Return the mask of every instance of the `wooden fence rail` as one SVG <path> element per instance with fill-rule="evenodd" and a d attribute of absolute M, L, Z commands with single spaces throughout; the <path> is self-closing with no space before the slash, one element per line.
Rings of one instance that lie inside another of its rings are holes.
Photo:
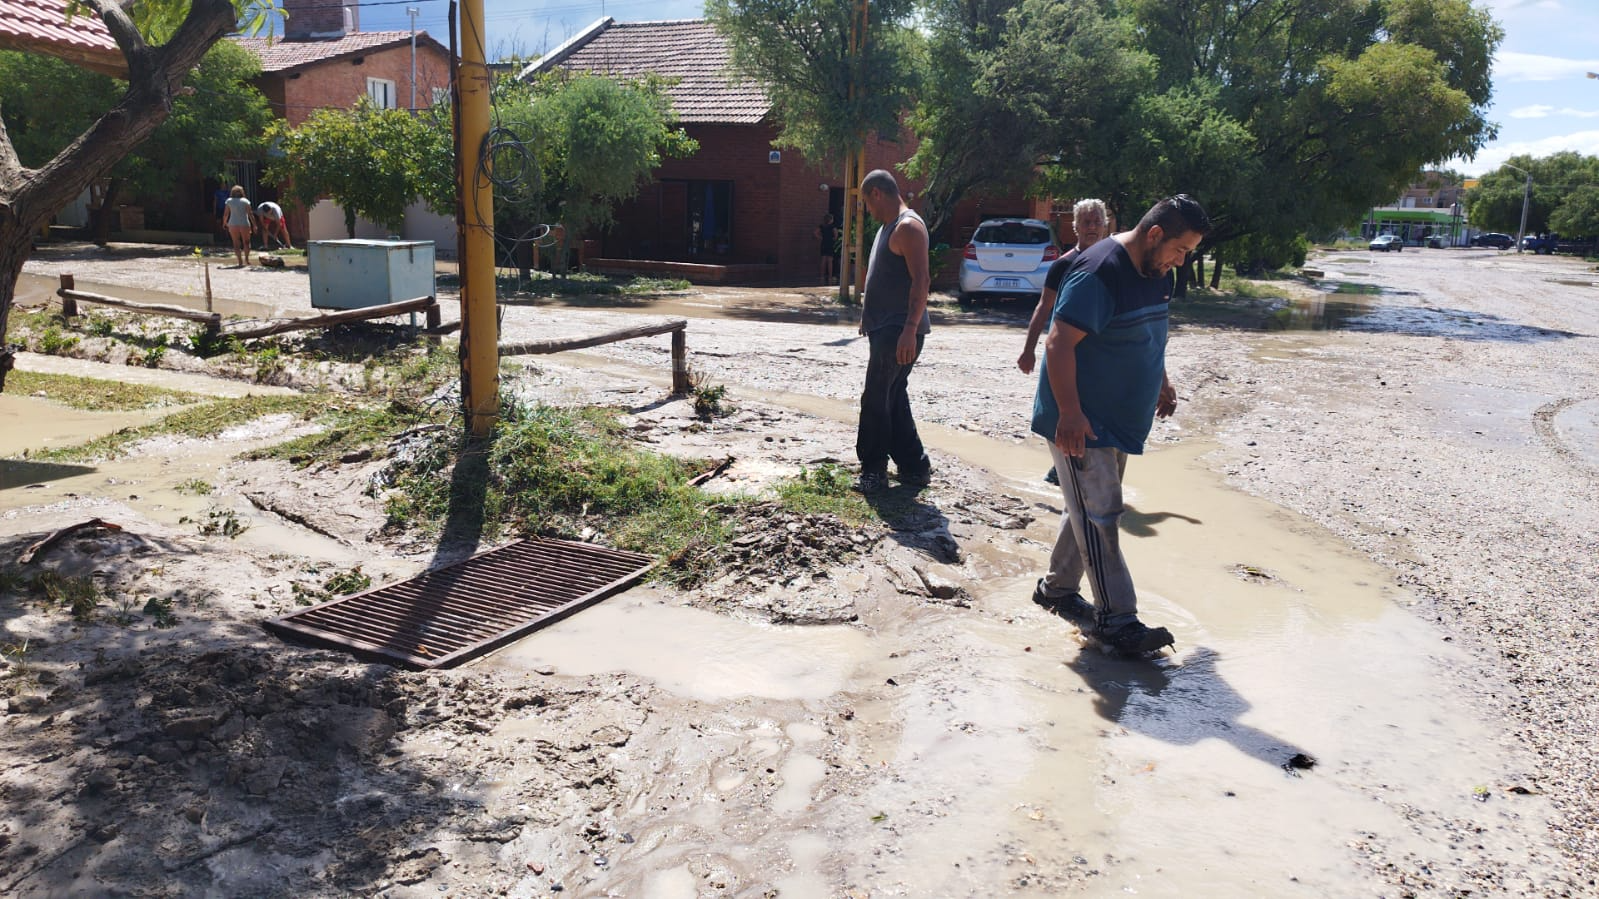
<path fill-rule="evenodd" d="M 158 304 L 143 304 L 90 292 L 75 290 L 75 276 L 65 274 L 60 276 L 61 287 L 55 292 L 62 300 L 62 311 L 64 316 L 69 318 L 78 315 L 77 304 L 81 302 L 120 308 L 134 313 L 175 317 L 204 323 L 208 329 L 214 331 L 220 328 L 221 316 L 214 312 L 204 312 L 181 307 Z"/>
<path fill-rule="evenodd" d="M 686 356 L 686 319 L 672 319 L 661 323 L 631 327 L 588 337 L 504 343 L 499 344 L 499 354 L 502 358 L 508 356 L 549 354 L 598 346 L 619 341 L 668 333 L 672 333 L 672 393 L 677 394 L 687 393 L 690 389 Z"/>
<path fill-rule="evenodd" d="M 325 327 L 348 322 L 365 320 L 421 311 L 426 311 L 428 329 L 438 327 L 439 311 L 435 296 L 428 296 L 384 305 L 347 310 L 313 317 L 279 320 L 266 325 L 227 331 L 228 335 L 243 340 L 254 339 L 292 331 Z"/>

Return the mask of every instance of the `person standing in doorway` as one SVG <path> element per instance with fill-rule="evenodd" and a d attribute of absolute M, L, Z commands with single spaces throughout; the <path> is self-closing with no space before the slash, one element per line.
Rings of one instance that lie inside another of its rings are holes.
<path fill-rule="evenodd" d="M 1181 194 L 1157 202 L 1131 231 L 1115 235 L 1083 251 L 1059 288 L 1039 377 L 1031 424 L 1032 431 L 1048 440 L 1061 483 L 1065 509 L 1050 572 L 1038 584 L 1033 598 L 1085 623 L 1083 630 L 1102 645 L 1131 655 L 1153 652 L 1174 643 L 1169 630 L 1140 622 L 1132 579 L 1119 547 L 1119 520 L 1123 512 L 1122 483 L 1128 455 L 1141 454 L 1154 418 L 1173 414 L 1177 396 L 1165 374 L 1164 360 L 1173 269 L 1193 253 L 1210 229 L 1210 220 L 1198 201 Z M 1078 591 L 1086 573 L 1094 600 L 1091 610 Z M 1063 541 L 1075 541 L 1075 554 L 1060 547 Z"/>
<path fill-rule="evenodd" d="M 231 188 L 229 199 L 225 202 L 224 221 L 229 233 L 239 268 L 247 267 L 247 258 L 250 251 L 250 242 L 254 229 L 251 203 L 246 197 L 243 186 L 236 185 Z"/>
<path fill-rule="evenodd" d="M 860 184 L 862 199 L 869 213 L 882 224 L 869 257 L 860 333 L 869 339 L 869 359 L 862 396 L 856 448 L 861 467 L 858 489 L 864 494 L 879 493 L 887 488 L 887 463 L 893 459 L 901 484 L 921 489 L 931 483 L 931 466 L 918 435 L 908 396 L 908 379 L 931 329 L 927 305 L 930 282 L 927 229 L 921 217 L 907 207 L 892 173 L 881 169 L 870 172 Z"/>
<path fill-rule="evenodd" d="M 814 233 L 819 240 L 820 260 L 820 274 L 824 286 L 831 284 L 835 281 L 840 250 L 839 229 L 831 212 L 828 212 Z"/>

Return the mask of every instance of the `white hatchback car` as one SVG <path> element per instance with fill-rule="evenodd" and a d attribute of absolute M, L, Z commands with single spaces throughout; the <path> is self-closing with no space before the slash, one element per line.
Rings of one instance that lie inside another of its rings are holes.
<path fill-rule="evenodd" d="M 970 303 L 977 296 L 1015 296 L 1036 299 L 1041 294 L 1049 267 L 1059 256 L 1048 223 L 1035 219 L 1006 218 L 985 220 L 977 228 L 970 243 L 964 249 L 959 281 L 959 299 L 962 304 Z"/>

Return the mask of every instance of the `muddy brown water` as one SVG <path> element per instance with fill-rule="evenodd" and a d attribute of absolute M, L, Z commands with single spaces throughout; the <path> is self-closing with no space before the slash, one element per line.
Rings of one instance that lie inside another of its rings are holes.
<path fill-rule="evenodd" d="M 185 486 L 196 481 L 219 482 L 218 473 L 244 451 L 284 440 L 292 417 L 278 416 L 226 432 L 215 440 L 156 439 L 153 446 L 124 458 L 78 463 L 39 462 L 23 457 L 44 449 L 74 445 L 126 428 L 146 424 L 173 411 L 169 408 L 124 412 L 93 412 L 72 409 L 31 397 L 0 393 L 0 515 L 17 517 L 42 508 L 83 510 L 84 517 L 143 518 L 182 531 L 195 531 L 211 512 L 232 513 L 247 529 L 237 538 L 241 545 L 341 564 L 359 563 L 364 556 L 349 546 L 262 512 L 237 493 L 199 494 Z M 156 385 L 193 390 L 233 390 L 230 382 L 173 372 L 151 372 Z M 94 363 L 37 366 L 92 376 L 102 368 L 121 369 Z M 24 358 L 23 368 L 35 368 L 36 359 Z"/>
<path fill-rule="evenodd" d="M 1491 856 L 1510 858 L 1531 842 L 1543 846 L 1549 809 L 1541 798 L 1505 792 L 1513 763 L 1496 727 L 1480 719 L 1449 673 L 1466 657 L 1404 609 L 1413 602 L 1387 572 L 1301 516 L 1228 488 L 1202 461 L 1209 447 L 1195 441 L 1132 460 L 1124 538 L 1146 618 L 1174 630 L 1179 651 L 1160 663 L 1121 662 L 1081 648 L 1068 628 L 1029 603 L 1032 580 L 1042 570 L 1057 519 L 1058 495 L 1038 478 L 1050 463 L 1041 441 L 1014 444 L 931 424 L 922 433 L 930 447 L 997 475 L 1006 490 L 1044 506 L 1024 535 L 965 547 L 978 576 L 969 584 L 979 615 L 934 611 L 916 625 L 955 658 L 885 695 L 880 685 L 906 671 L 903 635 L 842 626 L 800 628 L 745 622 L 671 604 L 647 588 L 619 597 L 504 649 L 481 663 L 507 670 L 553 667 L 570 676 L 622 671 L 650 680 L 687 703 L 802 703 L 855 695 L 864 755 L 887 772 L 865 795 L 828 795 L 819 728 L 794 720 L 782 734 L 751 737 L 783 781 L 752 847 L 790 860 L 769 878 L 787 896 L 833 896 L 840 884 L 871 883 L 910 896 L 968 895 L 999 884 L 1020 895 L 1052 894 L 1030 871 L 1088 871 L 1086 894 L 1202 897 L 1366 895 L 1354 845 L 1378 858 L 1418 858 L 1448 871 L 1451 843 L 1467 834 Z M 186 480 L 208 477 L 262 433 L 237 439 L 7 479 L 0 515 L 59 502 L 128 509 L 172 526 L 212 508 L 230 508 L 253 525 L 240 540 L 318 559 L 351 560 L 349 547 L 260 516 L 239 497 L 194 497 L 176 489 Z M 73 442 L 147 420 L 153 413 L 75 413 L 25 397 L 0 396 L 0 455 Z M 693 845 L 652 839 L 599 875 L 596 887 L 663 896 L 694 896 Z M 813 395 L 732 389 L 731 393 L 852 425 L 853 405 Z M 564 354 L 559 362 L 664 383 L 664 373 L 594 355 Z M 1577 444 L 1594 429 L 1592 406 L 1573 406 L 1556 423 Z M 647 311 L 719 316 L 675 299 Z M 1296 753 L 1315 757 L 1315 768 L 1295 774 L 1282 767 Z M 717 823 L 718 802 L 696 804 L 695 819 Z"/>
<path fill-rule="evenodd" d="M 1448 844 L 1467 831 L 1507 858 L 1525 841 L 1543 842 L 1548 808 L 1541 798 L 1504 793 L 1511 756 L 1449 675 L 1467 657 L 1404 608 L 1413 602 L 1386 571 L 1305 518 L 1227 487 L 1202 461 L 1210 446 L 1196 441 L 1135 458 L 1129 468 L 1124 538 L 1146 619 L 1172 628 L 1179 650 L 1167 661 L 1150 664 L 1113 660 L 1078 646 L 1067 627 L 1037 612 L 1028 599 L 1059 518 L 1046 509 L 1026 538 L 965 547 L 981 576 L 969 586 L 985 616 L 936 624 L 958 648 L 958 678 L 912 682 L 892 700 L 862 709 L 874 760 L 896 772 L 869 795 L 850 798 L 842 825 L 838 800 L 800 802 L 817 781 L 818 759 L 797 739 L 772 766 L 802 786 L 775 799 L 765 842 L 784 844 L 795 867 L 777 883 L 785 896 L 831 897 L 839 883 L 894 884 L 902 895 L 962 895 L 982 884 L 1015 883 L 1021 865 L 1097 870 L 1088 894 L 1211 897 L 1360 895 L 1352 843 L 1448 865 Z M 498 667 L 555 667 L 566 674 L 633 672 L 691 701 L 710 702 L 749 697 L 774 701 L 869 692 L 905 667 L 889 657 L 903 640 L 844 627 L 796 628 L 729 621 L 638 593 L 537 634 L 494 657 Z M 1039 479 L 1050 463 L 1042 441 L 1018 445 L 931 425 L 921 431 L 929 447 L 999 475 L 1014 494 L 1059 508 L 1058 493 Z M 664 845 L 629 863 L 630 877 L 602 883 L 684 885 L 687 848 Z M 812 396 L 735 390 L 731 393 L 853 424 L 852 405 Z M 1314 770 L 1291 773 L 1282 766 L 1298 753 L 1318 760 Z M 579 364 L 612 371 L 628 365 L 590 356 Z M 892 825 L 862 826 L 875 812 Z"/>

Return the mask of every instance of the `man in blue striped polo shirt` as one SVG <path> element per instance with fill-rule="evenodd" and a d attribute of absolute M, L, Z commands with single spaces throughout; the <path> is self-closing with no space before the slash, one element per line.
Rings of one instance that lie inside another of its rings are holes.
<path fill-rule="evenodd" d="M 1049 441 L 1066 505 L 1049 573 L 1039 582 L 1034 600 L 1088 622 L 1084 630 L 1101 643 L 1128 654 L 1152 653 L 1174 642 L 1167 628 L 1146 626 L 1138 619 L 1133 582 L 1119 547 L 1119 518 L 1123 512 L 1122 480 L 1128 455 L 1141 454 L 1154 418 L 1169 416 L 1176 408 L 1176 395 L 1165 375 L 1164 360 L 1173 269 L 1195 250 L 1210 228 L 1209 218 L 1198 202 L 1182 194 L 1155 203 L 1134 229 L 1101 241 L 1080 254 L 1058 291 L 1035 399 L 1031 430 Z M 1081 596 L 1080 583 L 1086 573 L 1094 600 L 1092 609 Z"/>

